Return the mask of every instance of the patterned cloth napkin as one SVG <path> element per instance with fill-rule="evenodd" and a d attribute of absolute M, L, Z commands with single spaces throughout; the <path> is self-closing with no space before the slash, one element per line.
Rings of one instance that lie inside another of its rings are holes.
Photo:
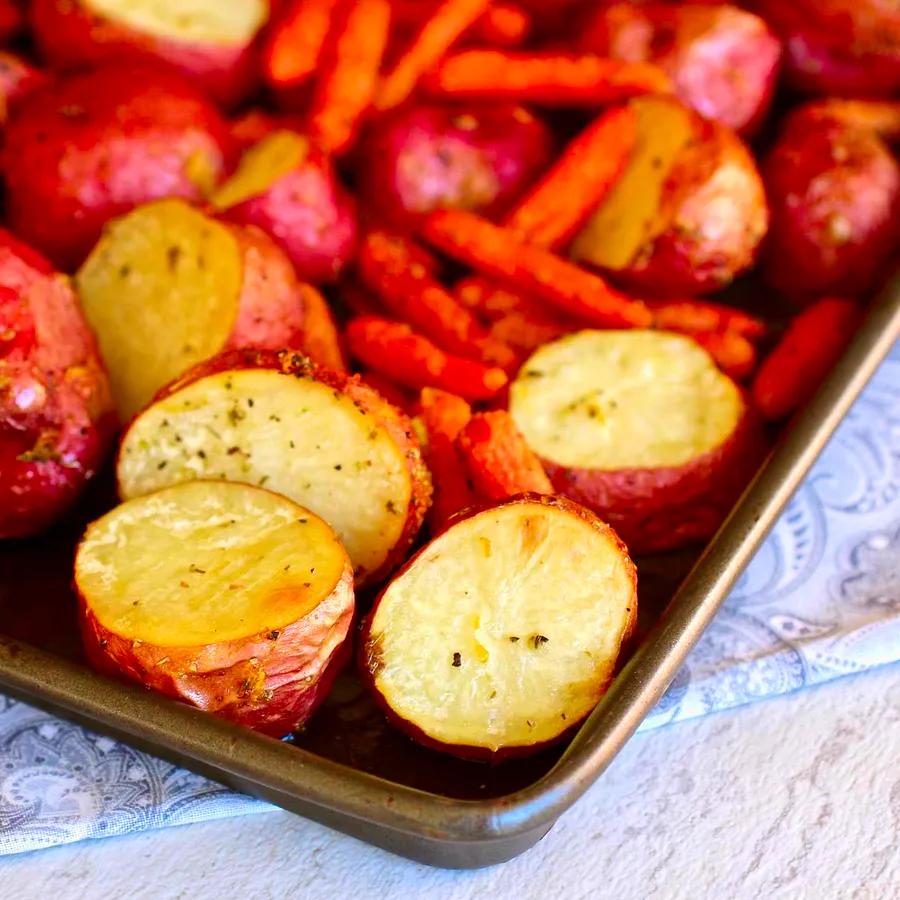
<path fill-rule="evenodd" d="M 646 729 L 790 691 L 900 659 L 900 348 L 898 344 L 844 422 L 661 702 L 641 727 Z M 269 805 L 235 793 L 108 738 L 101 737 L 22 704 L 0 697 L 0 855 L 81 840 L 272 809 Z"/>

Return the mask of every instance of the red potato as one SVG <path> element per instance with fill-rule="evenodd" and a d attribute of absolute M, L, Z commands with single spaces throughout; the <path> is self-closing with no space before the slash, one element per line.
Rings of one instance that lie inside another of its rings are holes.
<path fill-rule="evenodd" d="M 284 495 L 321 516 L 334 528 L 349 552 L 358 584 L 380 580 L 403 559 L 423 522 L 431 497 L 431 482 L 409 419 L 358 378 L 317 367 L 300 353 L 236 350 L 203 362 L 161 392 L 133 421 L 122 439 L 117 466 L 118 491 L 123 499 L 150 493 L 168 485 L 203 477 L 256 484 Z"/>
<path fill-rule="evenodd" d="M 181 0 L 177 3 L 162 3 L 151 0 L 32 0 L 30 19 L 33 34 L 43 57 L 54 67 L 67 69 L 102 62 L 112 58 L 149 58 L 163 61 L 178 70 L 217 102 L 227 106 L 233 106 L 253 90 L 257 78 L 254 41 L 258 32 L 270 14 L 268 0 Z"/>
<path fill-rule="evenodd" d="M 27 103 L 16 105 L 6 126 L 3 158 L 10 229 L 50 257 L 59 268 L 76 268 L 96 242 L 104 223 L 142 203 L 171 195 L 199 201 L 214 185 L 226 167 L 230 144 L 226 125 L 210 102 L 178 74 L 138 61 L 119 61 L 51 83 L 32 92 Z"/>
<path fill-rule="evenodd" d="M 600 267 L 624 284 L 648 293 L 671 296 L 710 293 L 723 287 L 753 264 L 769 221 L 763 182 L 748 148 L 727 128 L 706 120 L 674 99 L 648 96 L 630 101 L 638 122 L 638 144 L 624 172 L 569 249 L 574 259 Z"/>
<path fill-rule="evenodd" d="M 510 389 L 509 412 L 531 449 L 540 457 L 555 490 L 592 509 L 615 528 L 633 553 L 657 552 L 711 537 L 732 507 L 761 460 L 762 444 L 758 422 L 738 387 L 694 340 L 671 332 L 639 331 L 581 331 L 544 346 L 527 360 Z"/>
<path fill-rule="evenodd" d="M 396 227 L 414 227 L 424 214 L 438 208 L 454 207 L 478 211 L 490 216 L 503 212 L 550 162 L 554 142 L 546 124 L 520 106 L 494 104 L 463 107 L 428 105 L 407 106 L 375 122 L 362 145 L 359 188 L 364 203 L 382 220 Z"/>
<path fill-rule="evenodd" d="M 218 222 L 179 200 L 165 200 L 147 204 L 111 222 L 97 246 L 77 273 L 76 281 L 86 316 L 97 337 L 109 374 L 116 405 L 123 422 L 145 405 L 161 387 L 193 365 L 229 347 L 302 348 L 307 330 L 306 310 L 309 303 L 285 254 L 257 228 L 243 228 Z"/>
<path fill-rule="evenodd" d="M 857 298 L 869 291 L 896 257 L 900 228 L 900 166 L 882 141 L 871 131 L 845 126 L 834 120 L 812 125 L 803 116 L 790 120 L 762 166 L 772 212 L 770 232 L 763 261 L 765 278 L 782 292 L 798 300 L 808 300 L 831 292 Z"/>
<path fill-rule="evenodd" d="M 587 23 L 580 39 L 581 49 L 628 62 L 653 62 L 670 76 L 677 96 L 687 105 L 705 117 L 715 120 L 741 133 L 751 133 L 758 127 L 768 110 L 775 90 L 781 54 L 781 44 L 763 19 L 729 4 L 683 3 L 678 5 L 619 3 L 597 10 Z"/>
<path fill-rule="evenodd" d="M 211 199 L 212 206 L 227 220 L 244 225 L 256 225 L 281 245 L 291 259 L 300 279 L 316 283 L 335 281 L 354 254 L 357 238 L 355 204 L 336 176 L 329 158 L 305 137 L 288 130 L 276 130 L 245 152 L 235 173 L 216 190 Z"/>
<path fill-rule="evenodd" d="M 0 538 L 26 536 L 45 529 L 69 509 L 100 465 L 116 425 L 107 379 L 92 335 L 84 319 L 75 294 L 66 278 L 54 272 L 48 261 L 0 229 Z"/>
<path fill-rule="evenodd" d="M 346 644 L 355 610 L 350 559 L 331 528 L 317 516 L 286 498 L 247 485 L 198 481 L 175 486 L 122 504 L 89 526 L 76 554 L 75 576 L 82 636 L 89 661 L 102 672 L 124 678 L 247 727 L 278 737 L 300 729 L 324 698 L 346 656 Z"/>
<path fill-rule="evenodd" d="M 633 631 L 637 610 L 636 572 L 625 548 L 612 529 L 589 511 L 563 498 L 523 494 L 501 505 L 459 519 L 414 556 L 382 592 L 363 626 L 359 644 L 358 665 L 376 700 L 394 724 L 422 744 L 459 756 L 497 761 L 534 752 L 562 738 L 589 714 L 610 685 L 622 645 Z"/>
<path fill-rule="evenodd" d="M 785 46 L 785 72 L 789 86 L 811 93 L 833 96 L 890 96 L 900 90 L 900 14 L 895 0 L 754 0 L 748 5 L 762 16 L 781 37 Z"/>

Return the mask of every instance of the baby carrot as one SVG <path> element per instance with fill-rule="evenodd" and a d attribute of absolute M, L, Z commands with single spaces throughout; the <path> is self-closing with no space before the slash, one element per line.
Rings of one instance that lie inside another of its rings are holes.
<path fill-rule="evenodd" d="M 338 0 L 296 0 L 287 9 L 271 30 L 262 50 L 262 70 L 265 81 L 274 88 L 293 88 L 310 79 L 318 67 Z"/>
<path fill-rule="evenodd" d="M 671 300 L 654 302 L 649 304 L 654 317 L 654 326 L 661 329 L 689 333 L 699 333 L 721 331 L 731 331 L 750 340 L 760 339 L 766 335 L 767 327 L 763 321 L 739 309 L 720 303 L 695 300 Z"/>
<path fill-rule="evenodd" d="M 316 362 L 335 371 L 346 372 L 347 367 L 340 341 L 339 333 L 329 306 L 320 292 L 311 285 L 304 283 L 301 287 L 304 305 L 304 314 L 302 344 L 301 349 Z"/>

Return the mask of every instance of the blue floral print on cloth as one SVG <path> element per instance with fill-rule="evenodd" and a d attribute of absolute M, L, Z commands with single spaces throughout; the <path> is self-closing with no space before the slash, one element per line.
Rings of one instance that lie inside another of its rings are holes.
<path fill-rule="evenodd" d="M 900 349 L 897 345 L 844 422 L 660 703 L 642 726 L 644 730 L 790 691 L 900 659 Z M 247 798 L 113 740 L 96 735 L 20 703 L 0 698 L 0 853 L 8 854 L 76 841 L 271 809 L 267 804 Z"/>

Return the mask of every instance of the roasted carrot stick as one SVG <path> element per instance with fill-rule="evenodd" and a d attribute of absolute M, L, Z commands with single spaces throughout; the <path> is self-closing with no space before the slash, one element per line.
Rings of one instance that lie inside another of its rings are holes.
<path fill-rule="evenodd" d="M 532 26 L 531 16 L 526 10 L 514 3 L 504 2 L 492 2 L 477 22 L 474 31 L 475 37 L 481 43 L 491 46 L 510 48 L 520 46 L 529 36 Z"/>
<path fill-rule="evenodd" d="M 758 409 L 765 418 L 772 420 L 784 418 L 811 398 L 832 367 L 838 360 L 857 327 L 860 317 L 859 308 L 854 302 L 826 297 L 801 312 L 788 327 L 780 341 L 762 364 L 752 386 L 752 395 Z"/>
<path fill-rule="evenodd" d="M 347 326 L 345 334 L 349 350 L 354 357 L 367 366 L 398 383 L 418 390 L 424 387 L 435 387 L 454 392 L 468 400 L 489 399 L 504 387 L 508 380 L 504 370 L 459 357 L 447 354 L 422 335 L 416 334 L 407 324 L 370 316 L 363 316 L 352 320 Z"/>
<path fill-rule="evenodd" d="M 690 336 L 708 351 L 723 372 L 738 381 L 748 378 L 754 371 L 757 361 L 756 348 L 747 338 L 734 331 L 720 331 L 716 332 L 689 332 Z"/>
<path fill-rule="evenodd" d="M 428 513 L 428 521 L 433 533 L 440 531 L 451 516 L 475 503 L 476 499 L 468 480 L 455 442 L 460 432 L 468 423 L 472 415 L 470 406 L 465 400 L 455 394 L 431 388 L 421 390 L 418 414 L 426 430 L 427 440 L 425 447 L 426 461 L 431 471 L 434 490 L 431 508 Z"/>
<path fill-rule="evenodd" d="M 270 32 L 262 50 L 262 70 L 265 81 L 274 88 L 294 88 L 308 80 L 318 67 L 338 0 L 295 0 L 276 23 Z"/>
<path fill-rule="evenodd" d="M 589 54 L 542 53 L 474 49 L 461 51 L 446 58 L 426 80 L 427 89 L 436 95 L 458 99 L 483 99 L 498 102 L 505 100 L 528 101 L 552 107 L 593 106 L 608 104 L 641 94 L 671 91 L 670 81 L 664 72 L 653 64 L 621 62 Z"/>
<path fill-rule="evenodd" d="M 371 232 L 363 243 L 358 260 L 358 271 L 363 283 L 381 299 L 390 314 L 405 321 L 446 351 L 510 370 L 519 362 L 517 355 L 506 345 L 491 338 L 486 330 L 470 311 L 449 293 L 417 260 L 417 247 L 404 237 L 383 232 Z"/>
<path fill-rule="evenodd" d="M 457 437 L 457 445 L 470 479 L 477 493 L 490 500 L 502 500 L 515 494 L 530 491 L 548 494 L 553 492 L 552 486 L 539 460 L 531 450 L 518 430 L 510 414 L 502 409 L 474 415 Z"/>
<path fill-rule="evenodd" d="M 556 163 L 508 216 L 506 223 L 523 242 L 542 247 L 555 249 L 567 243 L 614 185 L 629 159 L 637 138 L 636 120 L 632 109 L 624 107 L 603 114 L 568 146 Z"/>
<path fill-rule="evenodd" d="M 311 136 L 327 150 L 334 153 L 341 153 L 352 143 L 362 118 L 373 98 L 382 57 L 387 43 L 390 19 L 390 0 L 344 0 L 324 55 L 324 68 L 317 80 L 310 111 L 309 128 Z"/>
<path fill-rule="evenodd" d="M 763 321 L 739 309 L 715 302 L 694 300 L 673 300 L 649 303 L 654 317 L 654 324 L 657 328 L 687 333 L 698 333 L 724 331 L 731 331 L 752 341 L 763 338 L 767 332 L 767 327 Z"/>
<path fill-rule="evenodd" d="M 316 362 L 341 373 L 348 370 L 341 345 L 339 333 L 329 306 L 320 292 L 311 285 L 303 283 L 301 287 L 304 305 L 304 318 L 302 344 L 301 349 Z"/>
<path fill-rule="evenodd" d="M 509 229 L 499 227 L 472 213 L 459 210 L 440 210 L 431 214 L 424 223 L 423 234 L 428 241 L 451 257 L 546 302 L 588 324 L 606 327 L 648 327 L 653 317 L 646 305 L 615 290 L 598 276 L 586 271 L 550 252 L 521 243 Z"/>
<path fill-rule="evenodd" d="M 424 23 L 410 45 L 383 79 L 375 99 L 377 109 L 386 110 L 397 106 L 408 98 L 415 88 L 421 76 L 430 70 L 463 33 L 481 16 L 489 5 L 490 0 L 445 0 Z"/>

